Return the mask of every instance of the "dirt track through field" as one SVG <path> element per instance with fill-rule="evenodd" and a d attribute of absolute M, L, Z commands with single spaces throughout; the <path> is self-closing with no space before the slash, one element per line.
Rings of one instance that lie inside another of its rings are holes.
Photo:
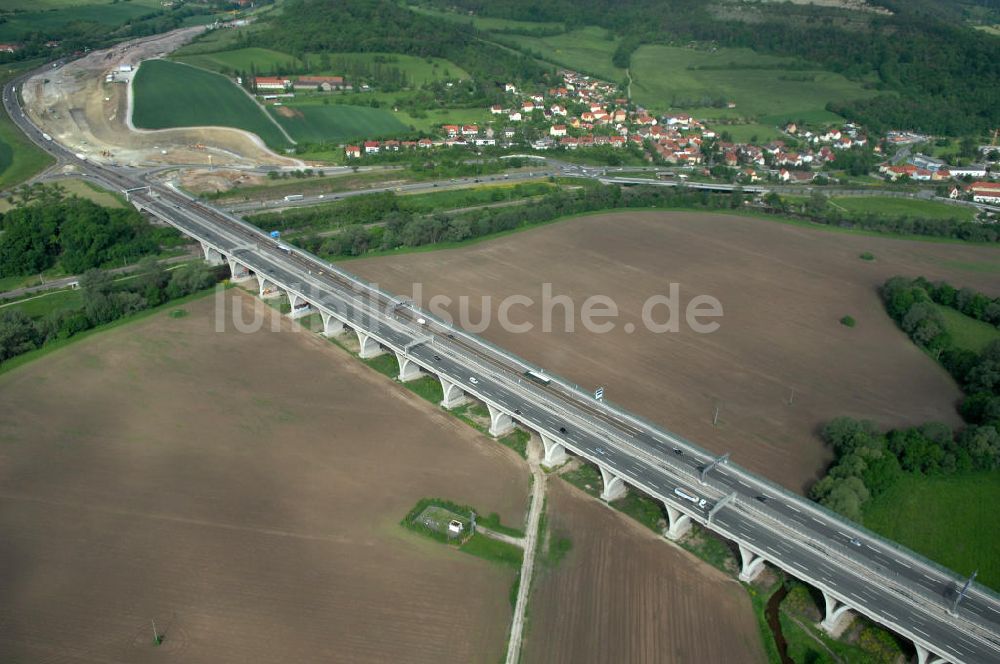
<path fill-rule="evenodd" d="M 547 518 L 556 537 L 568 537 L 573 545 L 566 558 L 550 569 L 540 568 L 531 597 L 531 625 L 523 650 L 522 664 L 580 664 L 616 662 L 645 663 L 737 662 L 747 664 L 766 661 L 748 595 L 736 581 L 696 559 L 555 477 L 549 480 Z"/>
<path fill-rule="evenodd" d="M 589 216 L 520 233 L 466 248 L 351 261 L 344 266 L 398 294 L 411 294 L 414 282 L 422 283 L 424 305 L 436 294 L 471 297 L 470 321 L 482 321 L 481 295 L 492 295 L 493 317 L 484 337 L 590 390 L 605 385 L 607 398 L 651 419 L 719 454 L 732 451 L 734 461 L 800 492 L 819 476 L 831 457 L 817 437 L 818 426 L 839 414 L 870 418 L 888 427 L 936 420 L 958 425 L 954 405 L 961 394 L 946 372 L 914 346 L 884 313 L 876 288 L 894 274 L 948 279 L 956 286 L 969 286 L 1000 295 L 1000 250 L 988 247 L 908 241 L 842 234 L 741 217 L 708 214 L 639 212 Z M 698 335 L 683 325 L 680 333 L 653 334 L 642 328 L 641 310 L 648 296 L 669 293 L 669 284 L 678 282 L 683 306 L 699 293 L 717 297 L 724 309 L 719 331 Z M 612 296 L 622 314 L 610 334 L 585 332 L 579 324 L 580 303 L 593 293 Z M 567 294 L 575 301 L 577 330 L 567 334 L 561 326 L 562 308 L 554 309 L 555 332 L 542 332 L 542 283 L 551 282 L 553 294 Z M 514 323 L 531 322 L 534 330 L 520 334 L 503 330 L 495 319 L 500 299 L 517 293 L 532 297 L 536 306 L 512 308 Z M 856 328 L 846 328 L 837 321 L 847 314 L 858 320 Z M 868 250 L 877 257 L 869 263 L 858 256 Z M 626 322 L 637 326 L 634 335 L 624 331 Z M 720 414 L 717 427 L 711 423 L 716 405 Z M 458 304 L 447 308 L 458 320 Z"/>
<path fill-rule="evenodd" d="M 503 656 L 511 613 L 508 596 L 514 573 L 409 533 L 397 524 L 418 498 L 438 495 L 500 513 L 506 523 L 520 524 L 528 501 L 528 472 L 514 454 L 365 367 L 314 334 L 292 332 L 286 320 L 277 331 L 215 333 L 212 297 L 186 305 L 188 317 L 172 318 L 164 314 L 87 339 L 0 377 L 0 578 L 0 662 L 123 662 L 495 662 Z M 152 644 L 151 619 L 167 639 L 156 649 Z M 240 294 L 239 307 L 270 309 Z"/>

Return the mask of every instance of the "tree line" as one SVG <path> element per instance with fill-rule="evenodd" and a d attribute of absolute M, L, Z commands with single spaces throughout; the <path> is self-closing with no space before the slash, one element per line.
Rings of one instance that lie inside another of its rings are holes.
<path fill-rule="evenodd" d="M 124 317 L 207 288 L 216 282 L 221 276 L 220 270 L 200 263 L 192 263 L 168 272 L 162 264 L 151 258 L 142 260 L 139 270 L 132 276 L 116 279 L 107 271 L 92 269 L 84 273 L 79 281 L 83 305 L 73 309 L 54 312 L 34 320 L 13 305 L 0 309 L 0 362 Z"/>
<path fill-rule="evenodd" d="M 352 225 L 330 236 L 313 235 L 297 238 L 296 242 L 308 250 L 331 259 L 347 256 L 359 256 L 369 252 L 416 247 L 443 242 L 451 244 L 548 222 L 559 218 L 593 211 L 653 207 L 668 208 L 731 209 L 743 205 L 742 193 L 715 195 L 702 191 L 649 186 L 623 188 L 613 185 L 593 184 L 579 189 L 567 190 L 560 189 L 536 198 L 530 205 L 478 209 L 451 215 L 439 212 L 429 215 L 388 214 L 381 225 L 373 226 Z"/>
<path fill-rule="evenodd" d="M 952 308 L 972 318 L 1000 328 L 1000 298 L 992 298 L 969 288 L 957 289 L 946 282 L 930 282 L 924 278 L 910 279 L 896 277 L 886 282 L 882 289 L 882 296 L 889 314 L 914 342 L 938 360 L 958 382 L 966 396 L 959 410 L 966 421 L 977 424 L 1000 426 L 1000 340 L 992 342 L 980 353 L 956 345 L 938 308 L 940 306 Z"/>
<path fill-rule="evenodd" d="M 292 0 L 280 13 L 274 12 L 261 20 L 265 28 L 252 34 L 249 38 L 253 45 L 267 47 L 301 57 L 308 53 L 390 52 L 424 57 L 431 56 L 443 58 L 458 63 L 475 78 L 497 84 L 509 80 L 540 80 L 548 70 L 530 58 L 479 39 L 470 24 L 452 23 L 442 26 L 440 20 L 410 10 L 398 3 L 387 0 L 342 0 L 334 4 L 323 0 Z"/>
<path fill-rule="evenodd" d="M 909 279 L 895 276 L 884 284 L 880 292 L 888 313 L 915 343 L 935 357 L 955 378 L 965 394 L 959 410 L 967 426 L 954 432 L 947 424 L 932 423 L 881 433 L 872 422 L 839 417 L 823 427 L 822 438 L 834 451 L 835 461 L 824 477 L 811 488 L 810 496 L 829 508 L 857 521 L 861 521 L 863 504 L 888 490 L 904 473 L 927 475 L 944 475 L 981 470 L 994 470 L 1000 467 L 1000 340 L 991 343 L 979 353 L 954 345 L 936 305 L 951 307 L 969 316 L 994 325 L 1000 324 L 1000 300 L 967 288 L 957 289 L 945 282 L 932 283 L 923 278 Z"/>
<path fill-rule="evenodd" d="M 133 262 L 143 256 L 157 252 L 163 246 L 180 243 L 180 235 L 171 229 L 151 227 L 135 209 L 110 209 L 76 196 L 67 196 L 60 186 L 43 186 L 30 189 L 20 204 L 0 216 L 0 278 L 40 273 L 58 264 L 68 274 L 77 274 L 91 268 Z"/>
<path fill-rule="evenodd" d="M 963 241 L 993 243 L 1000 242 L 1000 229 L 997 225 L 964 220 L 955 217 L 943 219 L 930 218 L 912 215 L 886 215 L 873 212 L 848 212 L 829 203 L 829 197 L 816 190 L 805 203 L 797 204 L 789 203 L 774 191 L 765 196 L 763 200 L 764 209 L 768 212 L 802 218 L 817 223 L 850 229 L 861 229 L 890 234 L 911 235 L 958 239 Z"/>

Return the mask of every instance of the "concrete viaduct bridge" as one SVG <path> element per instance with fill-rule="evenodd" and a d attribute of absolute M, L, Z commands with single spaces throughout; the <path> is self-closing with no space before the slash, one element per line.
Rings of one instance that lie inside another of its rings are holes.
<path fill-rule="evenodd" d="M 812 503 L 626 412 L 597 401 L 554 376 L 544 385 L 526 377 L 530 364 L 435 318 L 303 251 L 278 243 L 243 222 L 171 191 L 154 187 L 130 192 L 134 204 L 200 242 L 207 262 L 228 265 L 235 281 L 255 280 L 260 298 L 288 295 L 292 319 L 318 312 L 325 336 L 355 334 L 362 359 L 392 352 L 397 361 L 401 382 L 432 374 L 441 382 L 444 408 L 453 408 L 474 398 L 488 407 L 491 436 L 503 436 L 517 424 L 538 434 L 544 446 L 546 466 L 558 466 L 572 453 L 597 466 L 603 481 L 602 499 L 611 502 L 633 488 L 663 503 L 667 519 L 666 538 L 678 539 L 696 522 L 737 544 L 741 562 L 740 580 L 752 581 L 767 562 L 821 590 L 826 603 L 822 629 L 837 635 L 853 610 L 914 641 L 920 664 L 1000 662 L 1000 600 L 993 594 L 975 587 L 955 605 L 964 580 L 906 550 L 856 526 Z"/>
<path fill-rule="evenodd" d="M 632 488 L 663 503 L 668 521 L 665 537 L 678 538 L 695 522 L 738 544 L 742 580 L 753 580 L 767 562 L 821 590 L 826 601 L 822 628 L 835 634 L 849 611 L 864 615 L 914 641 L 919 664 L 977 664 L 1000 661 L 1000 595 L 967 584 L 957 575 L 816 505 L 631 414 L 595 399 L 556 377 L 544 386 L 525 378 L 524 372 L 535 368 L 508 352 L 400 303 L 398 299 L 296 248 L 282 247 L 251 226 L 170 189 L 148 184 L 132 171 L 74 159 L 72 151 L 46 137 L 21 110 L 16 88 L 30 73 L 5 83 L 3 102 L 10 117 L 33 142 L 62 162 L 76 161 L 83 175 L 126 193 L 135 205 L 201 243 L 207 261 L 228 264 L 235 280 L 256 279 L 261 297 L 288 293 L 292 317 L 315 311 L 322 316 L 325 334 L 356 333 L 363 358 L 390 351 L 398 359 L 400 380 L 410 380 L 426 372 L 442 381 L 444 407 L 451 408 L 473 397 L 489 408 L 491 436 L 505 435 L 516 422 L 542 437 L 546 465 L 558 465 L 572 452 L 600 468 L 603 500 L 613 500 Z M 755 499 L 766 494 L 765 504 Z"/>

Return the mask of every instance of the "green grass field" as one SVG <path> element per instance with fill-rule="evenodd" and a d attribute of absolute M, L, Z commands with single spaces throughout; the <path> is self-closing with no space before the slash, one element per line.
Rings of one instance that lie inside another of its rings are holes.
<path fill-rule="evenodd" d="M 0 110 L 0 189 L 10 189 L 40 172 L 53 163 L 53 159 L 24 136 L 4 110 Z M 0 68 L 0 83 L 4 83 L 22 72 L 38 66 L 42 62 L 38 59 L 8 64 Z"/>
<path fill-rule="evenodd" d="M 58 185 L 65 189 L 68 193 L 74 195 L 90 200 L 99 205 L 111 208 L 125 208 L 127 204 L 121 196 L 101 188 L 85 180 L 79 179 L 58 180 Z"/>
<path fill-rule="evenodd" d="M 283 73 L 301 66 L 301 61 L 293 56 L 269 49 L 252 47 L 240 49 L 180 56 L 171 59 L 201 68 L 227 74 L 234 71 L 250 71 L 252 67 L 264 74 L 272 74 Z"/>
<path fill-rule="evenodd" d="M 991 342 L 1000 340 L 1000 329 L 988 323 L 977 320 L 949 307 L 939 305 L 935 305 L 944 319 L 946 328 L 956 346 L 979 353 Z"/>
<path fill-rule="evenodd" d="M 551 37 L 536 37 L 517 35 L 503 35 L 497 37 L 498 41 L 515 45 L 519 48 L 539 55 L 543 60 L 572 69 L 598 76 L 612 82 L 620 82 L 626 79 L 625 70 L 613 66 L 611 58 L 617 46 L 617 39 L 608 39 L 606 29 L 595 27 L 587 27 Z"/>
<path fill-rule="evenodd" d="M 275 124 L 248 96 L 226 77 L 191 66 L 162 60 L 149 60 L 142 64 L 134 78 L 135 104 L 133 120 L 137 127 L 152 129 L 197 126 L 228 126 L 246 130 L 256 134 L 270 146 L 277 148 L 287 147 L 288 143 Z"/>
<path fill-rule="evenodd" d="M 51 31 L 73 22 L 92 22 L 111 27 L 120 25 L 129 20 L 155 12 L 161 8 L 158 0 L 130 0 L 126 2 L 113 2 L 109 0 L 40 0 L 36 2 L 32 0 L 4 0 L 3 10 L 19 9 L 23 11 L 8 16 L 6 21 L 0 24 L 0 40 L 17 40 L 27 33 Z"/>
<path fill-rule="evenodd" d="M 427 82 L 444 79 L 467 79 L 471 76 L 458 65 L 445 59 L 433 57 L 419 57 L 395 53 L 371 53 L 328 53 L 333 62 L 340 60 L 363 63 L 374 66 L 376 58 L 388 60 L 381 66 L 398 68 L 406 75 L 414 86 L 419 86 Z M 342 75 L 343 71 L 324 70 L 321 65 L 319 53 L 309 53 L 305 57 L 309 64 L 310 71 L 315 74 Z"/>
<path fill-rule="evenodd" d="M 846 212 L 857 214 L 871 213 L 888 217 L 920 217 L 930 219 L 959 219 L 965 221 L 972 221 L 975 217 L 975 209 L 966 206 L 952 205 L 936 201 L 910 198 L 900 198 L 885 196 L 858 196 L 856 197 L 834 197 L 830 199 L 830 203 Z"/>
<path fill-rule="evenodd" d="M 700 117 L 743 119 L 746 123 L 772 126 L 791 120 L 813 122 L 836 121 L 839 117 L 825 110 L 827 101 L 869 97 L 875 92 L 864 89 L 861 84 L 830 72 L 782 68 L 798 64 L 797 59 L 758 54 L 748 49 L 721 48 L 713 52 L 660 45 L 645 45 L 635 52 L 631 65 L 633 98 L 639 103 L 655 110 L 683 109 Z M 723 99 L 737 103 L 734 109 L 710 107 L 701 100 Z"/>
<path fill-rule="evenodd" d="M 296 141 L 312 143 L 335 142 L 389 137 L 408 131 L 408 127 L 397 119 L 391 111 L 368 107 L 333 104 L 329 105 L 315 104 L 285 104 L 279 107 L 270 106 L 269 111 L 276 121 L 280 123 Z M 282 113 L 293 113 L 295 117 L 289 117 Z"/>
<path fill-rule="evenodd" d="M 439 19 L 459 23 L 473 25 L 476 29 L 484 31 L 493 31 L 510 29 L 529 30 L 545 30 L 564 29 L 564 24 L 553 22 L 534 22 L 509 19 L 473 16 L 452 12 L 440 11 L 419 7 L 411 6 L 410 9 L 416 12 Z"/>
<path fill-rule="evenodd" d="M 865 526 L 910 548 L 964 576 L 979 570 L 978 581 L 992 588 L 1000 590 L 1000 513 L 996 508 L 1000 501 L 1000 472 L 988 471 L 947 477 L 923 477 L 906 475 L 884 494 L 869 502 L 863 510 Z"/>
<path fill-rule="evenodd" d="M 43 318 L 50 314 L 79 308 L 83 304 L 81 291 L 69 289 L 51 291 L 11 303 L 0 305 L 0 311 L 7 310 L 19 310 L 31 318 Z"/>

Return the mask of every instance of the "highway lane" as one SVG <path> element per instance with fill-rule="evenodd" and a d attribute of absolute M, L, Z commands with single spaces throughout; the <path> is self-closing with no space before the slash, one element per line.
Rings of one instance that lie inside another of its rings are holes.
<path fill-rule="evenodd" d="M 448 340 L 446 327 L 434 322 L 435 343 L 415 347 L 410 354 L 422 364 L 446 373 L 468 390 L 521 416 L 514 416 L 548 432 L 594 461 L 613 468 L 631 484 L 668 498 L 674 487 L 681 486 L 715 500 L 735 489 L 742 501 L 719 511 L 714 526 L 759 547 L 762 554 L 794 573 L 826 576 L 840 593 L 882 622 L 900 620 L 921 630 L 914 638 L 922 638 L 961 661 L 997 661 L 997 650 L 979 641 L 969 641 L 967 624 L 957 625 L 941 611 L 947 601 L 929 602 L 926 595 L 916 594 L 918 606 L 895 588 L 901 581 L 879 576 L 881 566 L 906 583 L 921 584 L 915 575 L 925 576 L 928 571 L 888 545 L 866 537 L 860 550 L 847 549 L 846 533 L 855 533 L 852 527 L 804 505 L 801 498 L 777 494 L 759 509 L 776 511 L 781 519 L 802 524 L 790 533 L 757 514 L 747 516 L 745 503 L 752 505 L 756 495 L 769 495 L 769 485 L 743 477 L 733 465 L 712 472 L 708 487 L 699 487 L 695 472 L 709 458 L 703 451 L 665 432 L 645 431 L 646 436 L 636 437 L 635 432 L 644 428 L 626 418 L 615 424 L 592 416 L 596 405 L 583 403 L 579 396 L 558 386 L 550 391 L 517 377 L 526 364 L 505 367 L 508 360 L 485 346 L 477 357 L 469 357 L 469 349 Z M 233 227 L 220 231 L 219 222 L 205 219 L 211 210 L 160 190 L 161 199 L 141 196 L 147 205 L 185 225 L 205 239 L 254 268 L 289 285 L 301 283 L 300 292 L 310 301 L 345 312 L 365 327 L 379 323 L 378 336 L 399 349 L 427 331 L 413 328 L 412 320 L 395 320 L 391 314 L 371 312 L 388 304 L 382 295 L 374 295 L 368 303 L 332 274 L 333 268 L 320 277 L 301 272 L 303 265 L 313 265 L 318 273 L 324 267 L 303 254 L 290 258 L 265 237 L 233 221 Z M 993 597 L 973 593 L 959 613 L 975 613 L 995 632 L 999 614 Z M 125 181 L 120 173 L 86 163 L 84 169 L 120 188 Z M 931 570 L 929 581 L 954 590 L 956 579 Z M 830 553 L 843 547 L 850 562 L 830 566 Z M 467 381 L 471 366 L 477 367 L 478 386 Z M 873 584 L 882 583 L 884 589 L 868 600 Z M 27 135 L 45 141 L 28 123 Z M 679 458 L 671 451 L 674 445 L 687 452 Z M 820 556 L 810 548 L 818 542 L 825 554 Z M 50 144 L 59 158 L 71 158 Z M 567 434 L 560 434 L 556 424 L 567 427 Z M 5 90 L 5 106 L 12 96 Z M 473 338 L 458 331 L 462 340 Z M 824 577 L 813 576 L 819 585 Z"/>

